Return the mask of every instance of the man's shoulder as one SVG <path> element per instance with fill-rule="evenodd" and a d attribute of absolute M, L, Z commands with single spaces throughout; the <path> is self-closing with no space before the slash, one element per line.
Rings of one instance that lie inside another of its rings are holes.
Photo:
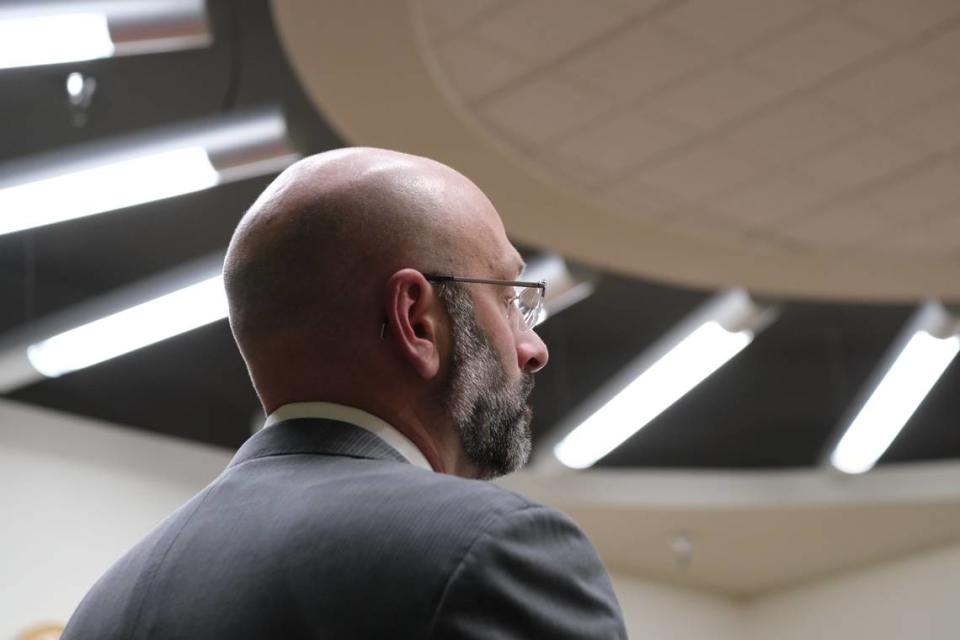
<path fill-rule="evenodd" d="M 468 479 L 446 474 L 427 471 L 410 465 L 396 465 L 396 477 L 391 479 L 397 481 L 399 498 L 420 505 L 426 509 L 440 509 L 447 515 L 458 513 L 465 516 L 484 517 L 503 515 L 516 511 L 533 508 L 544 509 L 548 508 L 520 494 L 489 481 Z"/>

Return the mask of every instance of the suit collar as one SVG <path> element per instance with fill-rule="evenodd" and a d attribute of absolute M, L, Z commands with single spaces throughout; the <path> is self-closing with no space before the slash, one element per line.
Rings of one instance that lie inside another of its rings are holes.
<path fill-rule="evenodd" d="M 227 466 L 231 467 L 253 459 L 278 455 L 301 454 L 336 455 L 350 457 L 407 462 L 403 456 L 375 435 L 362 428 L 343 422 L 313 418 L 303 418 L 283 421 L 260 430 L 245 442 Z"/>
<path fill-rule="evenodd" d="M 278 408 L 267 417 L 265 426 L 271 426 L 279 422 L 302 418 L 314 418 L 346 423 L 362 428 L 372 433 L 401 454 L 408 461 L 427 470 L 432 470 L 431 465 L 418 447 L 406 436 L 383 419 L 359 408 L 326 401 L 311 401 L 305 402 L 288 403 Z"/>

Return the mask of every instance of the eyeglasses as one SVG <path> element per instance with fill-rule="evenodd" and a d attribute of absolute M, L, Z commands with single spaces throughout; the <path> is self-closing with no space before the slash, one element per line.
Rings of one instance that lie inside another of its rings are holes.
<path fill-rule="evenodd" d="M 513 281 L 490 279 L 462 278 L 453 276 L 430 274 L 423 275 L 429 281 L 441 284 L 447 282 L 487 284 L 512 288 L 513 295 L 503 301 L 507 306 L 507 318 L 516 321 L 521 319 L 525 329 L 530 331 L 536 324 L 540 317 L 543 306 L 546 285 L 545 281 L 535 282 Z"/>

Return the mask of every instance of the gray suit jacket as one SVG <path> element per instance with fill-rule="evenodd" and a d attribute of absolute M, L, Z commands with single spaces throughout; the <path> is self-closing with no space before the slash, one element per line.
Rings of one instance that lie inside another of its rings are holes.
<path fill-rule="evenodd" d="M 70 620 L 62 640 L 309 638 L 547 638 L 626 638 L 619 608 L 605 570 L 589 541 L 567 516 L 488 483 L 457 478 L 414 467 L 376 436 L 351 424 L 316 419 L 297 419 L 266 428 L 247 441 L 221 475 L 119 560 L 92 588 Z"/>

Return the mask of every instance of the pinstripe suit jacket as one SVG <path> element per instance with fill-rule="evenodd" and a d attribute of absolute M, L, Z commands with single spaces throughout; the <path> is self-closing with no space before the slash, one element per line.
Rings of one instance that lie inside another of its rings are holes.
<path fill-rule="evenodd" d="M 353 425 L 318 419 L 297 419 L 270 426 L 248 440 L 222 474 L 125 555 L 94 586 L 71 617 L 63 640 L 151 639 L 344 638 L 547 638 L 625 638 L 620 612 L 608 578 L 593 547 L 569 517 L 491 484 L 433 473 L 411 465 L 379 438 Z"/>

